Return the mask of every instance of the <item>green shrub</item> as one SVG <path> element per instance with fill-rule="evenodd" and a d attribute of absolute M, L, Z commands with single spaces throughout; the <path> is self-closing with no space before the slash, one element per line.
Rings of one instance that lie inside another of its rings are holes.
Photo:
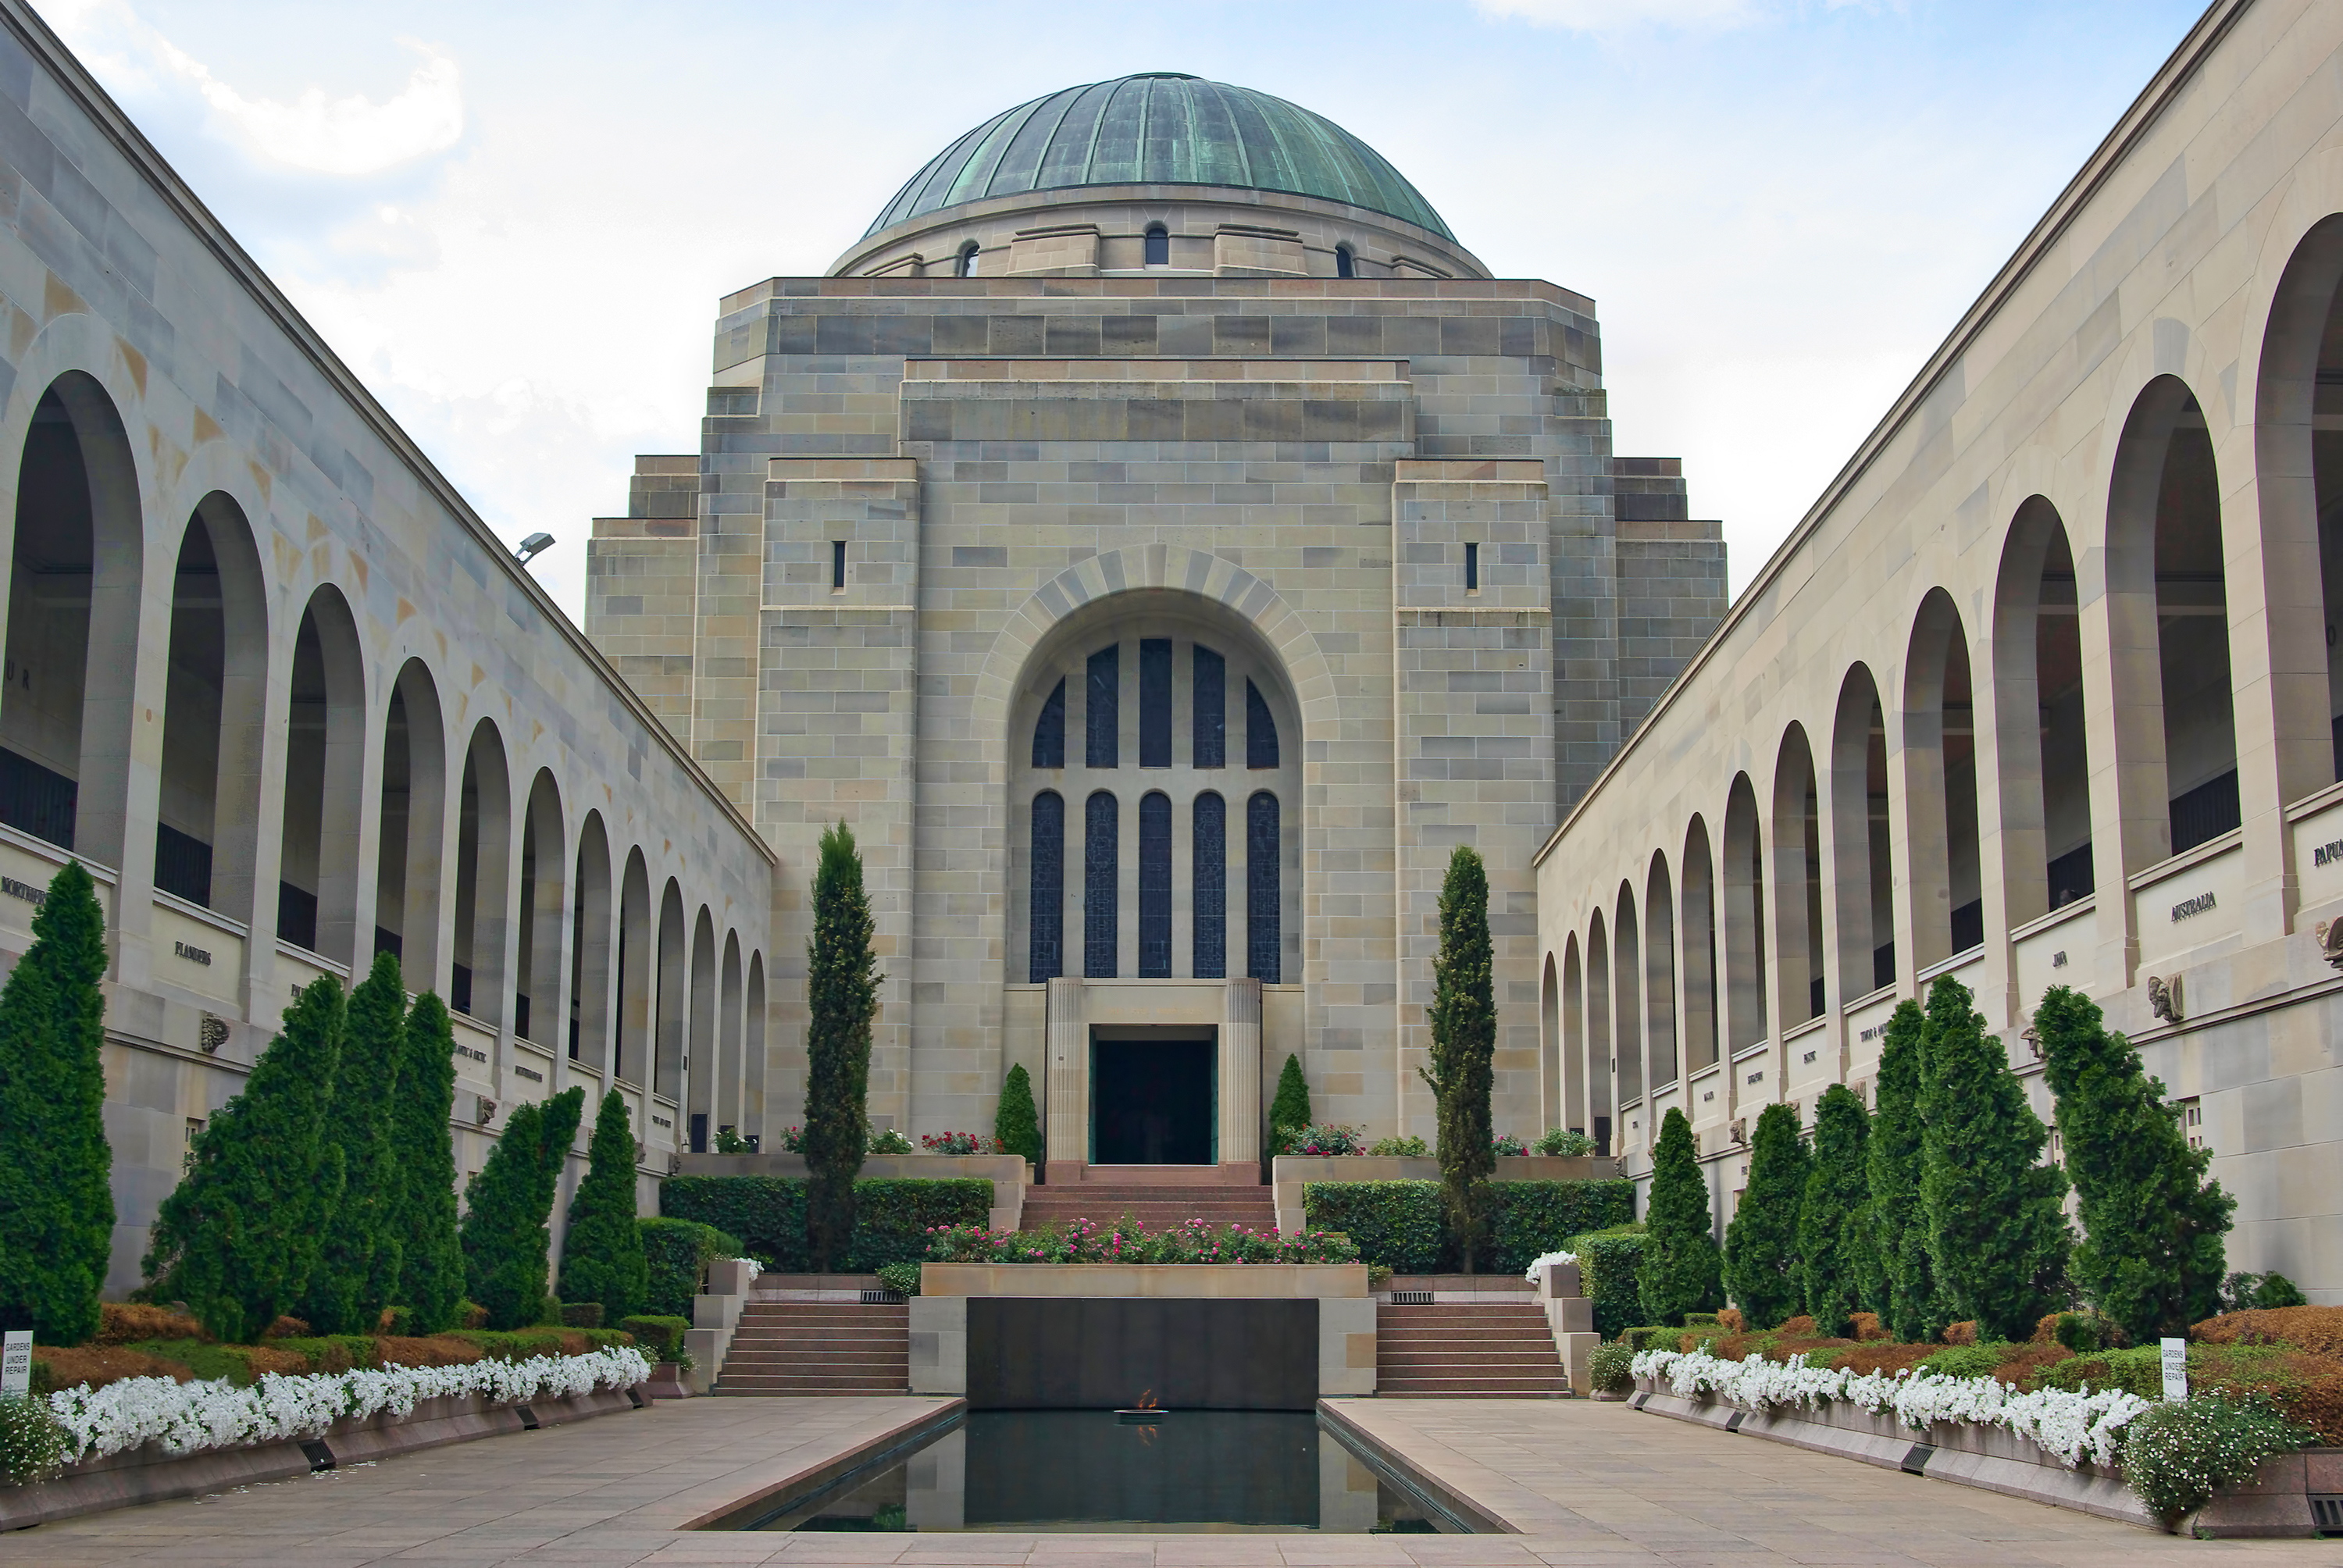
<path fill-rule="evenodd" d="M 920 1294 L 920 1265 L 910 1262 L 898 1262 L 883 1265 L 875 1271 L 883 1288 L 898 1295 L 908 1297 Z"/>
<path fill-rule="evenodd" d="M 660 1206 L 664 1216 L 717 1226 L 782 1272 L 805 1272 L 811 1265 L 807 1232 L 807 1182 L 800 1179 L 753 1176 L 679 1177 L 662 1182 Z M 927 1232 L 934 1227 L 988 1223 L 994 1194 L 991 1182 L 982 1179 L 863 1178 L 855 1183 L 856 1228 L 844 1266 L 853 1271 L 870 1271 L 890 1262 L 916 1262 L 925 1255 Z"/>
<path fill-rule="evenodd" d="M 842 821 L 822 832 L 812 893 L 813 931 L 807 951 L 807 1119 L 802 1147 L 809 1172 L 808 1230 L 811 1255 L 818 1269 L 840 1267 L 851 1247 L 858 1195 L 855 1181 L 871 1141 L 867 1115 L 868 1078 L 880 976 L 871 945 L 875 926 L 864 885 L 862 861 L 848 825 Z"/>
<path fill-rule="evenodd" d="M 1632 1353 L 1655 1348 L 1675 1350 L 1684 1331 L 1669 1325 L 1641 1325 L 1629 1327 L 1622 1332 L 1619 1340 Z"/>
<path fill-rule="evenodd" d="M 1490 1246 L 1483 1255 L 1492 1272 L 1521 1274 L 1539 1255 L 1567 1249 L 1571 1237 L 1630 1222 L 1635 1218 L 1634 1181 L 1633 1180 L 1502 1181 L 1492 1183 L 1490 1194 Z"/>
<path fill-rule="evenodd" d="M 2240 1271 L 2228 1274 L 2221 1290 L 2223 1312 L 2279 1309 L 2309 1304 L 2301 1292 L 2285 1274 L 2275 1272 L 2261 1274 Z"/>
<path fill-rule="evenodd" d="M 2159 1403 L 2135 1419 L 2124 1432 L 2123 1462 L 2127 1481 L 2147 1507 L 2168 1523 L 2204 1506 L 2218 1486 L 2241 1484 L 2251 1480 L 2262 1460 L 2315 1443 L 2316 1433 L 2286 1421 L 2264 1397 L 2205 1394 L 2180 1402 Z"/>
<path fill-rule="evenodd" d="M 1368 1268 L 1368 1281 L 1371 1292 L 1379 1293 L 1390 1289 L 1394 1271 L 1384 1265 L 1370 1264 Z"/>
<path fill-rule="evenodd" d="M 708 1224 L 741 1240 L 748 1248 L 772 1258 L 779 1272 L 806 1271 L 806 1183 L 802 1179 L 745 1176 L 675 1176 L 661 1182 L 659 1206 L 664 1217 Z"/>
<path fill-rule="evenodd" d="M 1920 1363 L 1921 1369 L 1935 1374 L 1951 1377 L 1970 1378 L 1990 1376 L 1999 1365 L 2002 1358 L 1998 1348 L 1992 1344 L 1949 1345 L 1935 1352 Z"/>
<path fill-rule="evenodd" d="M 2085 1355 L 2104 1348 L 2113 1348 L 2119 1342 L 2113 1338 L 2113 1327 L 2093 1312 L 2063 1312 L 2056 1315 L 2052 1331 L 2052 1339 L 2074 1354 Z"/>
<path fill-rule="evenodd" d="M 1589 1377 L 1595 1392 L 1609 1393 L 1624 1393 L 1632 1391 L 1634 1384 L 1632 1362 L 1635 1352 L 1625 1344 L 1609 1343 L 1596 1347 L 1589 1358 Z"/>
<path fill-rule="evenodd" d="M 1302 1185 L 1306 1229 L 1347 1233 L 1364 1261 L 1399 1273 L 1430 1273 L 1439 1267 L 1443 1225 L 1438 1184 L 1425 1180 L 1359 1182 L 1307 1182 Z"/>
<path fill-rule="evenodd" d="M 636 1168 L 632 1117 L 621 1093 L 614 1088 L 602 1098 L 590 1142 L 588 1169 L 572 1197 L 564 1241 L 559 1288 L 564 1302 L 596 1308 L 594 1322 L 629 1316 L 642 1305 L 648 1277 L 638 1223 Z"/>
<path fill-rule="evenodd" d="M 1044 1149 L 1030 1076 L 1022 1064 L 1013 1064 L 1007 1072 L 997 1105 L 994 1135 L 1002 1152 L 1021 1156 L 1040 1167 L 1044 1161 Z"/>
<path fill-rule="evenodd" d="M 1592 1156 L 1595 1151 L 1595 1144 L 1591 1137 L 1580 1130 L 1556 1128 L 1546 1131 L 1533 1145 L 1533 1151 L 1540 1156 L 1577 1157 Z"/>
<path fill-rule="evenodd" d="M 467 1188 L 467 1210 L 460 1230 L 469 1297 L 488 1310 L 490 1328 L 509 1330 L 535 1323 L 543 1313 L 550 1265 L 550 1217 L 558 1181 L 582 1113 L 583 1088 L 576 1086 L 546 1101 L 524 1104 L 512 1111 L 485 1165 Z"/>
<path fill-rule="evenodd" d="M 1637 1281 L 1644 1315 L 1657 1322 L 1685 1322 L 1692 1312 L 1722 1307 L 1721 1259 L 1713 1237 L 1713 1218 L 1706 1176 L 1699 1167 L 1694 1140 L 1683 1111 L 1672 1106 L 1666 1114 L 1655 1146 L 1646 1218 L 1646 1242 Z"/>
<path fill-rule="evenodd" d="M 1583 1292 L 1591 1300 L 1595 1330 L 1606 1340 L 1614 1338 L 1641 1316 L 1639 1273 L 1644 1241 L 1642 1226 L 1620 1226 L 1573 1238 L 1564 1249 L 1574 1252 L 1580 1262 Z"/>
<path fill-rule="evenodd" d="M 1269 1121 L 1272 1135 L 1272 1147 L 1282 1141 L 1282 1133 L 1308 1126 L 1312 1120 L 1310 1100 L 1306 1080 L 1296 1054 L 1290 1054 L 1281 1072 L 1271 1107 Z"/>
<path fill-rule="evenodd" d="M 1372 1156 L 1411 1158 L 1429 1158 L 1431 1151 L 1424 1140 L 1419 1136 L 1410 1135 L 1403 1137 L 1388 1137 L 1376 1141 L 1368 1147 L 1366 1152 Z"/>
<path fill-rule="evenodd" d="M 681 1219 L 662 1217 L 638 1221 L 649 1271 L 646 1302 L 653 1315 L 688 1315 L 710 1261 L 738 1255 L 741 1246 L 738 1239 L 713 1227 Z"/>
<path fill-rule="evenodd" d="M 397 1299 L 402 1263 L 405 1185 L 396 1161 L 393 1123 L 404 1045 L 405 996 L 398 959 L 387 953 L 377 953 L 372 967 L 347 999 L 343 1043 L 331 1094 L 320 1121 L 320 1144 L 339 1149 L 345 1181 L 339 1200 L 295 1312 L 326 1333 L 354 1333 L 374 1327 L 383 1307 Z"/>
<path fill-rule="evenodd" d="M 984 1179 L 865 1178 L 855 1183 L 856 1222 L 847 1265 L 851 1271 L 870 1272 L 891 1263 L 916 1263 L 926 1255 L 928 1231 L 938 1227 L 989 1224 L 994 1184 Z"/>
<path fill-rule="evenodd" d="M 1494 1170 L 1491 1103 L 1496 1021 L 1486 871 L 1481 858 L 1470 846 L 1453 847 L 1439 900 L 1439 945 L 1433 959 L 1433 996 L 1425 1014 L 1430 1026 L 1429 1061 L 1416 1070 L 1435 1095 L 1443 1201 L 1451 1235 L 1466 1272 L 1471 1273 L 1490 1230 L 1490 1189 Z"/>
<path fill-rule="evenodd" d="M 600 1301 L 563 1303 L 561 1307 L 561 1322 L 565 1326 L 582 1328 L 598 1328 L 601 1326 L 604 1315 L 604 1305 Z"/>
<path fill-rule="evenodd" d="M 568 1355 L 581 1336 L 594 1349 L 614 1348 L 639 1337 L 618 1330 L 552 1327 L 532 1327 L 511 1331 L 458 1330 L 447 1336 L 472 1344 L 490 1359 L 519 1361 L 542 1356 Z"/>
<path fill-rule="evenodd" d="M 1724 1282 L 1732 1300 L 1755 1331 L 1771 1329 L 1801 1312 L 1805 1296 L 1799 1274 L 1797 1236 L 1810 1160 L 1800 1132 L 1799 1112 L 1794 1106 L 1776 1102 L 1764 1107 L 1755 1124 L 1746 1184 L 1727 1229 L 1724 1257 Z"/>
<path fill-rule="evenodd" d="M 626 1318 L 619 1326 L 625 1332 L 633 1335 L 638 1344 L 655 1354 L 659 1361 L 676 1361 L 680 1353 L 686 1333 L 691 1326 L 689 1316 L 663 1314 L 636 1314 Z"/>
<path fill-rule="evenodd" d="M 451 1023 L 437 995 L 426 990 L 408 1009 L 402 1031 L 402 1055 L 392 1127 L 393 1156 L 400 1179 L 401 1279 L 396 1299 L 411 1308 L 410 1332 L 427 1335 L 468 1323 L 463 1313 L 467 1265 L 460 1242 L 450 1121 L 455 1086 Z"/>
<path fill-rule="evenodd" d="M 24 1485 L 51 1477 L 62 1468 L 67 1450 L 68 1436 L 42 1400 L 8 1396 L 0 1398 L 0 1476 L 12 1485 Z"/>

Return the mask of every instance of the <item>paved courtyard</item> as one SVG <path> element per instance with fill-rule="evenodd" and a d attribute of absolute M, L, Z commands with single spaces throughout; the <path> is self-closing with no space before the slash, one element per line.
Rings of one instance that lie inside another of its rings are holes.
<path fill-rule="evenodd" d="M 200 1500 L 153 1504 L 0 1536 L 0 1562 L 67 1565 L 166 1561 L 177 1568 L 281 1564 L 334 1568 L 389 1562 L 477 1568 L 503 1563 L 610 1568 L 627 1564 L 791 1563 L 1227 1564 L 2109 1564 L 2146 1558 L 2343 1565 L 2343 1542 L 2199 1543 L 1587 1402 L 1360 1401 L 1349 1412 L 1422 1468 L 1527 1532 L 1511 1536 L 769 1534 L 679 1531 L 738 1498 L 777 1485 L 936 1407 L 938 1401 L 908 1399 L 699 1399 L 560 1428 L 502 1437 Z"/>

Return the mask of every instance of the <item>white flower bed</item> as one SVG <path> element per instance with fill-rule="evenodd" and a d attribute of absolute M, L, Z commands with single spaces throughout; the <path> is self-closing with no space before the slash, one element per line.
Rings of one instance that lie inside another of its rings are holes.
<path fill-rule="evenodd" d="M 261 1376 L 242 1389 L 225 1380 L 182 1382 L 154 1377 L 126 1379 L 93 1391 L 85 1384 L 49 1395 L 51 1410 L 68 1434 L 68 1462 L 110 1455 L 155 1441 L 169 1454 L 319 1436 L 339 1418 L 372 1416 L 387 1411 L 405 1418 L 425 1399 L 480 1394 L 499 1404 L 573 1396 L 603 1388 L 628 1388 L 649 1378 L 652 1364 L 639 1349 L 619 1346 L 583 1354 L 424 1368 L 388 1367 L 336 1373 Z"/>
<path fill-rule="evenodd" d="M 1542 1285 L 1544 1270 L 1551 1264 L 1577 1262 L 1576 1254 L 1564 1250 L 1540 1255 L 1531 1262 L 1525 1271 L 1525 1278 L 1534 1285 Z"/>
<path fill-rule="evenodd" d="M 1958 1378 L 1926 1372 L 1865 1373 L 1775 1362 L 1755 1355 L 1740 1362 L 1722 1360 L 1703 1350 L 1688 1352 L 1651 1350 L 1637 1353 L 1633 1362 L 1634 1375 L 1664 1382 L 1679 1398 L 1713 1393 L 1743 1409 L 1761 1412 L 1778 1405 L 1811 1406 L 1841 1399 L 1875 1414 L 1891 1412 L 1905 1425 L 1920 1431 L 1937 1421 L 2003 1427 L 2033 1442 L 2071 1469 L 2087 1460 L 2107 1466 L 2117 1458 L 2123 1427 L 2150 1406 L 2148 1402 L 2119 1390 L 2095 1392 L 2046 1390 L 2024 1394 L 1991 1377 Z"/>

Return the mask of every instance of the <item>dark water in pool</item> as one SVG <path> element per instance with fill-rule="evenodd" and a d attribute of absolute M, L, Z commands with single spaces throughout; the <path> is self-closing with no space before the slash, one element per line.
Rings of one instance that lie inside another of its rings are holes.
<path fill-rule="evenodd" d="M 745 1528 L 772 1531 L 904 1532 L 1222 1532 L 1430 1533 L 1438 1528 L 1423 1507 L 1371 1469 L 1307 1412 L 1172 1412 L 1153 1424 L 1122 1424 L 1111 1411 L 979 1412 L 916 1451 L 844 1480 L 827 1493 L 801 1500 Z"/>

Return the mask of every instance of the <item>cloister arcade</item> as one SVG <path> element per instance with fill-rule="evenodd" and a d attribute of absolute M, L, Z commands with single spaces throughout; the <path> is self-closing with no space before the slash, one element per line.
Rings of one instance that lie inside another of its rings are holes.
<path fill-rule="evenodd" d="M 2221 1178 L 2247 1198 L 2232 1266 L 2286 1269 L 2324 1300 L 2343 1299 L 2333 1183 L 2337 1131 L 2306 1075 L 2334 1070 L 2324 930 L 2343 907 L 2343 184 L 2320 166 L 2298 168 L 2262 194 L 2258 309 L 2199 317 L 2184 276 L 2146 241 L 2152 289 L 2110 266 L 2088 301 L 2050 288 L 2071 271 L 2046 252 L 2013 266 L 1731 611 L 1724 626 L 1540 854 L 1542 1123 L 1579 1127 L 1643 1172 L 1663 1114 L 1684 1111 L 1729 1220 L 1755 1108 L 1786 1100 L 1810 1118 L 1821 1088 L 1843 1081 L 1868 1093 L 1887 1014 L 1946 973 L 1966 983 L 2045 1114 L 2052 1111 L 2026 1034 L 2033 1008 L 2054 983 L 2084 989 L 2139 1043 L 2175 1099 L 2197 1103 Z M 2092 364 L 2009 345 L 2094 308 L 2111 335 Z M 2065 240 L 2108 232 L 2079 177 Z"/>

